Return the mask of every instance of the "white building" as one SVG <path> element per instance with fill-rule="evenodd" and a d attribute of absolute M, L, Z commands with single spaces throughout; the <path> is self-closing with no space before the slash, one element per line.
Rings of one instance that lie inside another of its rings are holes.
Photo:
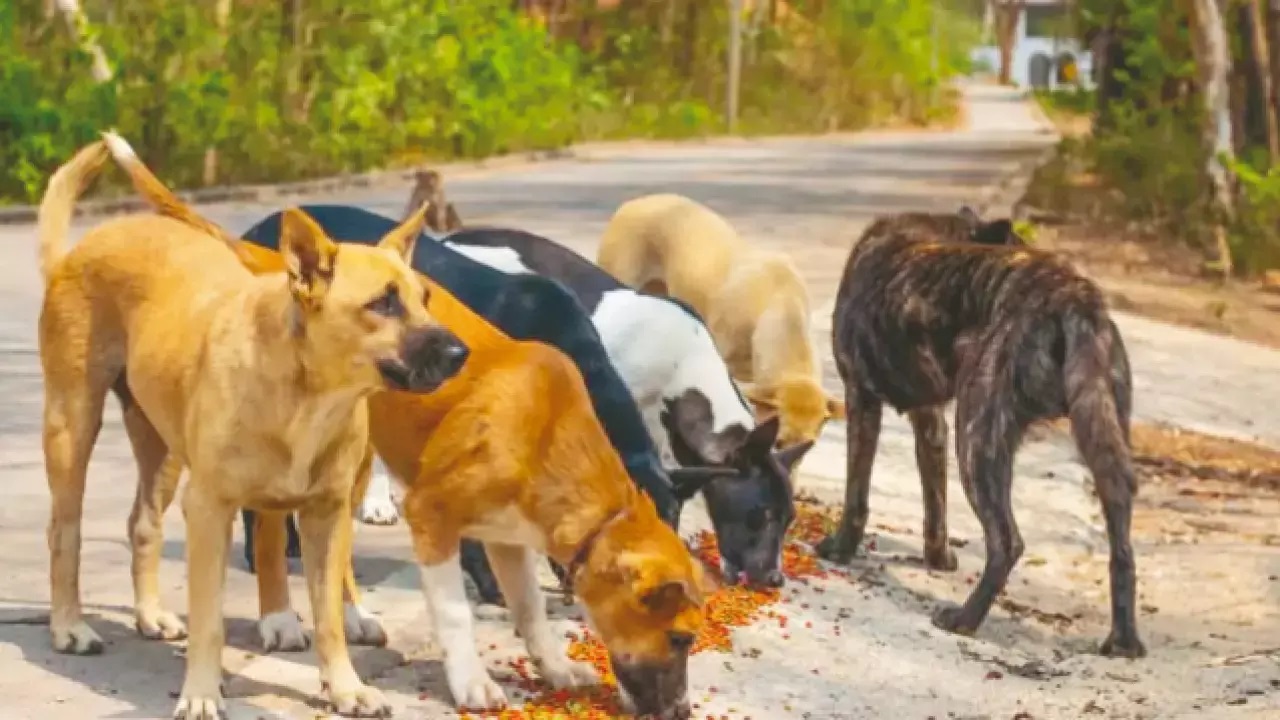
<path fill-rule="evenodd" d="M 1078 83 L 1085 87 L 1092 87 L 1095 79 L 1092 53 L 1070 34 L 1070 0 L 1026 0 L 1017 24 L 1010 80 L 1017 86 L 1041 89 L 1053 89 Z M 1000 56 L 998 45 L 991 44 L 976 48 L 973 53 L 974 63 L 988 67 L 991 72 L 999 72 Z M 994 20 L 992 3 L 988 1 L 984 18 L 984 36 L 990 43 L 995 43 Z"/>

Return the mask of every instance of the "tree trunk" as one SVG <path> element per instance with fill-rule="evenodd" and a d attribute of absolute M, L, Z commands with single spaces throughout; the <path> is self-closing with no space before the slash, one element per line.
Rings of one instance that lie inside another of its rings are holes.
<path fill-rule="evenodd" d="M 999 79 L 1000 84 L 1010 84 L 1017 40 L 1017 30 L 1019 22 L 1025 3 L 1020 0 L 991 0 L 997 3 L 995 10 L 997 37 L 1000 58 Z"/>
<path fill-rule="evenodd" d="M 215 11 L 215 24 L 221 37 L 221 45 L 219 63 L 225 65 L 225 50 L 229 41 L 228 30 L 232 7 L 232 0 L 217 0 Z M 203 183 L 206 187 L 214 185 L 217 181 L 218 167 L 218 152 L 216 146 L 211 145 L 206 148 L 203 166 Z"/>
<path fill-rule="evenodd" d="M 111 80 L 113 73 L 104 52 L 91 35 L 87 33 L 88 21 L 79 4 L 78 0 L 55 0 L 57 8 L 62 14 L 68 29 L 79 45 L 92 59 L 91 73 L 95 81 L 99 83 L 105 83 Z"/>
<path fill-rule="evenodd" d="M 1193 39 L 1196 52 L 1205 112 L 1202 135 L 1202 141 L 1208 154 L 1206 172 L 1212 186 L 1215 221 L 1215 239 L 1217 247 L 1219 269 L 1225 277 L 1230 277 L 1234 268 L 1225 228 L 1233 216 L 1234 207 L 1230 175 L 1225 160 L 1232 157 L 1232 123 L 1229 92 L 1231 69 L 1230 48 L 1221 10 L 1215 0 L 1190 0 Z"/>
<path fill-rule="evenodd" d="M 1267 4 L 1266 21 L 1263 26 L 1267 28 L 1269 63 L 1271 112 L 1274 117 L 1280 118 L 1280 0 L 1268 0 Z"/>
<path fill-rule="evenodd" d="M 1280 123 L 1277 118 L 1276 103 L 1276 88 L 1272 78 L 1271 60 L 1267 35 L 1266 17 L 1261 7 L 1260 0 L 1249 0 L 1250 21 L 1252 32 L 1252 59 L 1255 73 L 1261 96 L 1260 110 L 1264 118 L 1268 150 L 1271 164 L 1280 163 Z"/>
<path fill-rule="evenodd" d="M 729 24 L 728 64 L 727 81 L 726 116 L 727 131 L 731 134 L 735 132 L 737 120 L 742 58 L 742 28 L 743 0 L 728 0 L 730 13 Z"/>

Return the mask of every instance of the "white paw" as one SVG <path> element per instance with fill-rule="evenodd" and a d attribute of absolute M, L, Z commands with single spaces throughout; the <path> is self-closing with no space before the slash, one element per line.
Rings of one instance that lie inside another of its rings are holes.
<path fill-rule="evenodd" d="M 388 639 L 385 631 L 378 617 L 361 606 L 350 603 L 344 603 L 344 629 L 348 644 L 382 647 L 386 645 Z"/>
<path fill-rule="evenodd" d="M 52 628 L 52 639 L 55 650 L 61 653 L 80 655 L 94 655 L 101 654 L 104 648 L 104 644 L 100 636 L 82 620 L 76 622 L 68 628 Z"/>
<path fill-rule="evenodd" d="M 557 654 L 542 660 L 537 664 L 539 672 L 545 681 L 555 689 L 567 689 L 587 687 L 599 684 L 599 679 L 594 668 L 589 664 L 571 660 L 563 655 Z"/>
<path fill-rule="evenodd" d="M 360 684 L 346 691 L 336 692 L 330 687 L 326 685 L 324 690 L 325 694 L 337 713 L 345 717 L 368 718 L 386 718 L 391 717 L 392 709 L 390 704 L 379 690 L 370 686 Z"/>
<path fill-rule="evenodd" d="M 222 720 L 227 717 L 224 702 L 220 695 L 206 696 L 188 696 L 184 694 L 179 700 L 173 715 L 174 720 Z"/>
<path fill-rule="evenodd" d="M 299 616 L 294 610 L 283 610 L 268 614 L 259 620 L 259 628 L 263 649 L 268 652 L 274 651 L 293 652 L 306 650 L 310 644 L 310 638 L 304 630 Z"/>
<path fill-rule="evenodd" d="M 377 496 L 370 492 L 360 505 L 358 517 L 364 524 L 379 525 L 395 525 L 399 517 L 397 508 L 388 493 Z"/>
<path fill-rule="evenodd" d="M 507 700 L 501 687 L 493 680 L 482 666 L 477 666 L 473 672 L 451 674 L 447 680 L 457 708 L 478 711 L 489 710 L 500 710 L 507 707 Z"/>
<path fill-rule="evenodd" d="M 143 637 L 154 640 L 178 640 L 186 637 L 186 627 L 176 614 L 168 611 L 158 609 L 148 610 L 138 609 L 136 613 L 136 628 Z"/>

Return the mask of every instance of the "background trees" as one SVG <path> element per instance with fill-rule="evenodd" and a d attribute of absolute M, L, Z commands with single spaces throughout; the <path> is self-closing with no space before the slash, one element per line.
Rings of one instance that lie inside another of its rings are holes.
<path fill-rule="evenodd" d="M 723 131 L 730 2 L 719 0 L 253 0 L 181 3 L 168 0 L 91 0 L 8 0 L 0 3 L 0 202 L 35 199 L 51 169 L 103 127 L 117 127 L 169 181 L 181 186 L 279 180 L 447 157 L 474 156 L 562 145 L 583 138 L 686 136 Z M 967 2 L 935 0 L 742 0 L 744 41 L 738 130 L 746 133 L 851 129 L 884 122 L 926 123 L 954 112 L 953 98 L 938 91 L 946 77 L 964 70 L 978 23 Z M 937 22 L 937 64 L 930 40 Z"/>

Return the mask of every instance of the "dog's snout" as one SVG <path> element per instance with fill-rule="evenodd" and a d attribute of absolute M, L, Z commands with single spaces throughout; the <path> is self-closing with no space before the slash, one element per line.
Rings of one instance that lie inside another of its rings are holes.
<path fill-rule="evenodd" d="M 415 392 L 430 392 L 460 371 L 470 356 L 469 348 L 452 331 L 433 325 L 428 327 L 413 328 L 406 332 L 401 342 L 398 361 L 383 364 L 383 374 L 393 388 Z"/>

